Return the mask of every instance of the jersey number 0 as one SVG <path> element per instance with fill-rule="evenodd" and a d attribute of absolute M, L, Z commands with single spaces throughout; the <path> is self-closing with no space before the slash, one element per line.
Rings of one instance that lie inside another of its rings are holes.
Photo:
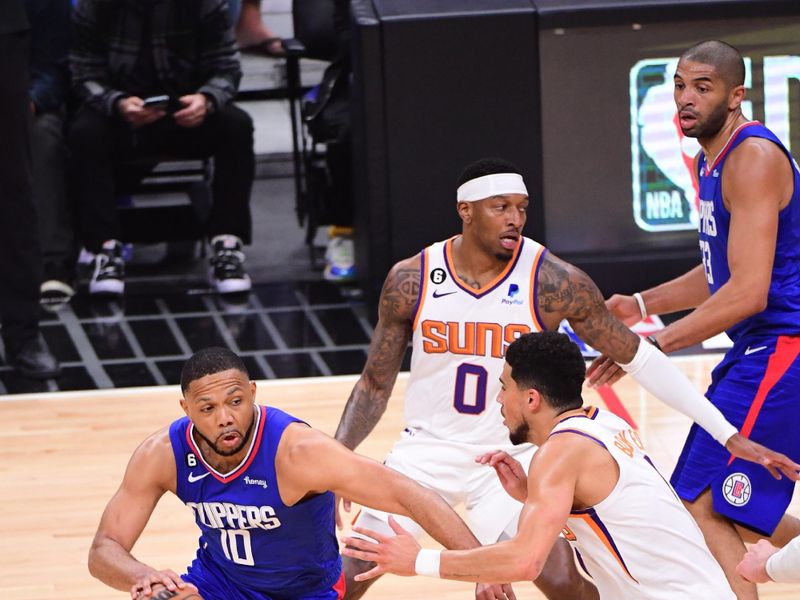
<path fill-rule="evenodd" d="M 486 369 L 482 366 L 468 363 L 463 363 L 457 368 L 454 396 L 454 407 L 459 413 L 476 415 L 482 413 L 486 407 L 486 396 L 488 373 Z M 467 383 L 469 379 L 474 380 L 474 394 L 467 394 Z"/>

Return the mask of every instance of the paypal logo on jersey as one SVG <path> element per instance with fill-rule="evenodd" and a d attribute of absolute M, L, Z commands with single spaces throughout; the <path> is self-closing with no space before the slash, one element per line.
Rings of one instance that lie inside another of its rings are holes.
<path fill-rule="evenodd" d="M 518 284 L 512 283 L 508 287 L 507 297 L 501 299 L 501 303 L 511 305 L 523 305 L 523 300 L 514 298 L 519 294 L 519 288 Z"/>

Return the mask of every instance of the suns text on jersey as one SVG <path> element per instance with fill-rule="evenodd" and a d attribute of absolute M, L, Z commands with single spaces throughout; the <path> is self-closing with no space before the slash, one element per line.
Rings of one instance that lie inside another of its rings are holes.
<path fill-rule="evenodd" d="M 192 509 L 196 517 L 203 525 L 215 529 L 258 529 L 270 530 L 282 526 L 272 506 L 258 506 L 242 505 L 226 502 L 188 502 L 185 504 Z"/>
<path fill-rule="evenodd" d="M 430 354 L 448 353 L 465 355 L 503 357 L 508 346 L 520 336 L 530 332 L 531 328 L 524 324 L 510 324 L 502 325 L 497 323 L 425 320 L 421 324 L 420 330 L 423 339 L 422 346 L 424 352 Z"/>

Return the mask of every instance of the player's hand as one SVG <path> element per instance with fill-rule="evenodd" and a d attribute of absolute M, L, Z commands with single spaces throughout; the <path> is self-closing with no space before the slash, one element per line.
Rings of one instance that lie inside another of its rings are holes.
<path fill-rule="evenodd" d="M 173 570 L 161 570 L 149 569 L 151 570 L 139 578 L 130 588 L 131 598 L 134 600 L 141 600 L 152 597 L 153 591 L 152 586 L 159 584 L 167 588 L 171 593 L 179 589 L 184 589 L 186 584 Z"/>
<path fill-rule="evenodd" d="M 779 549 L 766 540 L 762 539 L 750 547 L 740 563 L 736 568 L 736 572 L 744 579 L 753 583 L 767 583 L 771 580 L 766 570 L 766 562 L 771 556 L 779 551 Z"/>
<path fill-rule="evenodd" d="M 480 464 L 484 464 L 493 467 L 503 487 L 512 498 L 524 503 L 527 498 L 527 476 L 520 463 L 506 452 L 497 450 L 479 456 L 474 460 Z"/>
<path fill-rule="evenodd" d="M 347 537 L 342 540 L 346 547 L 341 550 L 343 555 L 369 562 L 373 562 L 377 565 L 370 570 L 355 576 L 355 581 L 363 581 L 375 578 L 385 573 L 391 573 L 403 576 L 412 576 L 416 574 L 415 567 L 417 556 L 421 548 L 412 535 L 400 526 L 393 517 L 389 516 L 389 525 L 397 535 L 389 536 L 367 529 L 354 526 L 353 531 L 369 537 L 377 541 L 372 542 L 357 538 Z"/>
<path fill-rule="evenodd" d="M 636 300 L 633 296 L 614 294 L 605 303 L 607 308 L 611 314 L 628 326 L 632 326 L 642 320 L 639 306 Z"/>
<path fill-rule="evenodd" d="M 597 388 L 606 385 L 613 385 L 626 374 L 622 368 L 610 358 L 605 355 L 601 355 L 595 358 L 587 370 L 586 377 L 590 388 Z"/>
<path fill-rule="evenodd" d="M 726 449 L 734 456 L 764 466 L 775 479 L 781 479 L 783 474 L 794 482 L 799 480 L 800 464 L 796 463 L 783 454 L 774 451 L 737 433 L 732 436 L 725 444 Z"/>
<path fill-rule="evenodd" d="M 476 590 L 475 594 L 476 600 L 516 600 L 516 597 L 512 588 L 511 584 L 492 584 L 478 583 L 476 586 Z"/>
<path fill-rule="evenodd" d="M 343 528 L 343 520 L 339 509 L 339 505 L 340 499 L 342 504 L 342 508 L 345 512 L 350 513 L 352 505 L 351 501 L 338 495 L 335 495 L 335 521 L 337 529 L 342 530 Z"/>
<path fill-rule="evenodd" d="M 149 124 L 165 116 L 166 112 L 162 109 L 149 107 L 144 107 L 144 102 L 140 97 L 132 96 L 117 101 L 116 109 L 121 118 L 136 128 Z"/>
<path fill-rule="evenodd" d="M 203 93 L 181 96 L 178 100 L 184 108 L 174 113 L 173 117 L 178 125 L 182 127 L 191 128 L 199 126 L 204 121 L 207 111 L 207 98 Z"/>

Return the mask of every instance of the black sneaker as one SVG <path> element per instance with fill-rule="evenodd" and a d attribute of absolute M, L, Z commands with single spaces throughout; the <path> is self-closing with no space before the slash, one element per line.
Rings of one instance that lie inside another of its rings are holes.
<path fill-rule="evenodd" d="M 219 294 L 232 294 L 250 291 L 252 285 L 251 280 L 244 269 L 245 256 L 242 250 L 242 241 L 234 235 L 217 235 L 211 241 L 213 255 L 210 257 L 209 282 L 214 286 Z"/>
<path fill-rule="evenodd" d="M 75 295 L 74 282 L 74 270 L 68 266 L 68 261 L 50 261 L 43 264 L 43 280 L 40 286 L 40 303 L 46 309 L 56 308 L 65 305 Z"/>
<path fill-rule="evenodd" d="M 124 292 L 124 261 L 122 257 L 122 243 L 116 240 L 107 240 L 94 258 L 93 263 L 94 270 L 89 285 L 89 292 L 93 295 L 112 295 L 121 296 Z"/>
<path fill-rule="evenodd" d="M 37 336 L 24 343 L 20 349 L 9 357 L 8 363 L 25 377 L 42 380 L 57 377 L 61 372 L 61 368 L 58 362 L 52 354 L 41 336 Z"/>

